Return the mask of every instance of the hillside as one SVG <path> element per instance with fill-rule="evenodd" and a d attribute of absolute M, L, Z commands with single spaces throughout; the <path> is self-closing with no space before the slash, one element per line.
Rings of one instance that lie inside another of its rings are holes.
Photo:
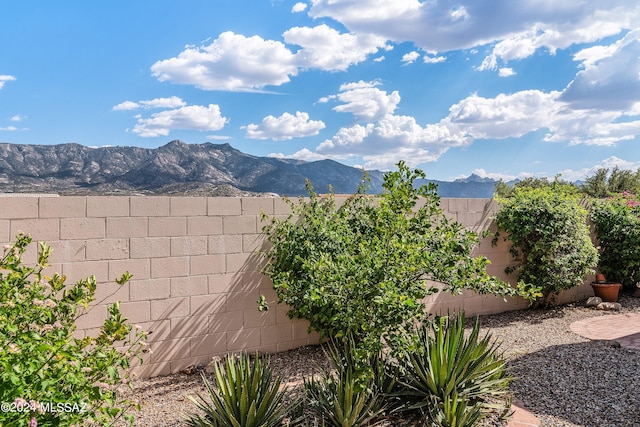
<path fill-rule="evenodd" d="M 361 181 L 363 171 L 331 160 L 309 162 L 254 156 L 242 152 L 227 144 L 188 144 L 177 140 L 155 149 L 119 146 L 115 147 L 91 148 L 75 144 L 47 145 L 23 145 L 0 143 L 0 192 L 19 193 L 96 194 L 178 194 L 220 196 L 232 196 L 268 193 L 291 196 L 305 195 L 305 179 L 310 179 L 317 192 L 325 193 L 331 185 L 336 193 L 353 193 Z M 439 194 L 444 197 L 492 197 L 494 181 L 472 176 L 468 179 L 451 182 L 434 181 L 439 185 Z M 380 193 L 384 173 L 370 170 L 370 193 Z"/>

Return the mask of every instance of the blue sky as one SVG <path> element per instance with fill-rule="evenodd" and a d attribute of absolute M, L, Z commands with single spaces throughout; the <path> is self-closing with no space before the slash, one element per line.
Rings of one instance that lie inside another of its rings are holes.
<path fill-rule="evenodd" d="M 350 165 L 389 171 L 399 159 L 426 170 L 428 178 L 450 180 L 472 174 L 505 179 L 562 174 L 568 180 L 582 179 L 601 167 L 640 168 L 640 7 L 637 0 L 550 1 L 546 0 L 430 0 L 292 0 L 70 1 L 24 1 L 3 3 L 0 15 L 0 142 L 23 144 L 57 144 L 73 142 L 88 146 L 126 145 L 154 148 L 177 138 L 188 143 L 225 142 L 246 153 L 313 160 L 328 158 Z"/>

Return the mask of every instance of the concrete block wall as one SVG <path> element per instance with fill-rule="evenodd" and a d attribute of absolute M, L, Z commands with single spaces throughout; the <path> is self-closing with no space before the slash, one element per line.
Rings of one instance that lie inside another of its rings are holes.
<path fill-rule="evenodd" d="M 37 241 L 47 241 L 54 250 L 46 274 L 57 272 L 66 276 L 69 284 L 93 274 L 98 282 L 96 300 L 89 311 L 78 319 L 78 336 L 97 333 L 107 314 L 107 305 L 120 300 L 123 315 L 149 332 L 149 346 L 151 350 L 142 366 L 136 368 L 142 377 L 173 373 L 193 365 L 209 363 L 211 357 L 237 351 L 279 352 L 318 342 L 318 334 L 308 334 L 306 321 L 288 319 L 286 306 L 273 304 L 268 312 L 258 312 L 257 302 L 261 294 L 274 303 L 277 299 L 269 280 L 260 273 L 262 258 L 255 252 L 266 244 L 261 232 L 260 212 L 283 216 L 290 212 L 282 198 L 93 196 L 39 197 L 0 197 L 0 244 L 8 244 L 20 230 L 30 234 Z M 430 297 L 424 302 L 431 313 L 464 308 L 469 314 L 488 314 L 527 307 L 526 301 L 502 299 L 465 292 L 457 297 L 443 292 Z M 491 215 L 496 206 L 490 199 L 442 199 L 441 205 L 448 216 L 477 231 L 491 227 Z M 500 241 L 495 248 L 488 237 L 477 250 L 492 261 L 489 273 L 504 277 L 504 267 L 511 261 L 507 242 Z M 563 301 L 582 298 L 591 294 L 589 286 L 563 294 Z M 118 286 L 114 280 L 126 271 L 134 276 L 125 286 Z M 25 255 L 24 262 L 35 263 L 37 245 L 33 244 Z"/>

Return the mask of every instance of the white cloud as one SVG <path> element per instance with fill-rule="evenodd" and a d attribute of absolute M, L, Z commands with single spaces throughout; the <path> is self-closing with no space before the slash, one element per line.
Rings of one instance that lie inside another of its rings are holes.
<path fill-rule="evenodd" d="M 320 130 L 326 127 L 323 121 L 318 121 L 310 120 L 308 113 L 297 111 L 295 115 L 285 112 L 281 116 L 277 117 L 270 115 L 264 118 L 260 124 L 250 124 L 246 126 L 246 138 L 257 139 L 288 140 L 299 137 L 306 137 L 319 134 Z"/>
<path fill-rule="evenodd" d="M 341 85 L 339 94 L 327 97 L 327 99 L 336 99 L 344 103 L 333 108 L 336 112 L 345 112 L 352 113 L 358 121 L 367 121 L 378 120 L 386 115 L 394 112 L 400 100 L 399 92 L 395 91 L 390 94 L 377 88 L 380 83 L 375 81 L 369 82 L 360 81 Z"/>
<path fill-rule="evenodd" d="M 17 79 L 13 76 L 9 75 L 0 75 L 0 89 L 2 89 L 5 83 L 10 81 L 14 81 Z"/>
<path fill-rule="evenodd" d="M 295 3 L 291 11 L 293 13 L 297 13 L 302 12 L 307 9 L 307 4 L 302 2 L 297 2 L 299 3 Z"/>
<path fill-rule="evenodd" d="M 385 56 L 379 56 L 381 57 L 377 57 L 372 60 L 375 62 L 381 62 L 385 60 L 386 59 Z"/>
<path fill-rule="evenodd" d="M 229 140 L 233 138 L 231 136 L 219 135 L 208 135 L 206 138 L 210 140 Z"/>
<path fill-rule="evenodd" d="M 344 103 L 334 108 L 338 111 L 352 113 L 357 123 L 339 129 L 333 137 L 322 142 L 310 153 L 338 160 L 353 159 L 364 160 L 366 168 L 390 169 L 398 160 L 405 159 L 412 165 L 435 161 L 452 147 L 468 146 L 476 140 L 493 139 L 519 138 L 536 131 L 547 130 L 543 141 L 593 145 L 613 145 L 640 135 L 640 100 L 627 111 L 606 111 L 594 109 L 575 109 L 562 100 L 563 93 L 556 91 L 547 93 L 537 90 L 528 90 L 486 98 L 473 94 L 450 107 L 449 114 L 437 123 L 422 125 L 418 124 L 414 117 L 393 114 L 401 98 L 396 91 L 390 95 L 378 88 L 381 83 L 360 81 L 343 85 L 339 94 L 326 97 L 325 101 L 338 100 Z M 305 150 L 288 157 L 306 158 L 311 158 L 311 154 Z"/>
<path fill-rule="evenodd" d="M 156 62 L 151 68 L 152 74 L 160 81 L 169 81 L 173 83 L 194 85 L 200 88 L 208 90 L 249 91 L 260 89 L 268 85 L 277 86 L 288 82 L 290 78 L 298 73 L 298 67 L 295 62 L 295 56 L 283 43 L 272 40 L 265 40 L 258 36 L 246 37 L 229 31 L 221 34 L 209 45 L 198 47 L 188 47 L 177 56 Z"/>
<path fill-rule="evenodd" d="M 415 51 L 413 51 L 403 55 L 401 61 L 402 62 L 406 65 L 410 64 L 414 62 L 420 57 L 419 53 Z"/>
<path fill-rule="evenodd" d="M 26 119 L 26 117 L 18 114 L 19 115 L 15 115 L 10 118 L 10 121 L 15 122 L 20 122 Z"/>
<path fill-rule="evenodd" d="M 303 47 L 295 55 L 297 64 L 302 68 L 316 68 L 328 71 L 345 71 L 349 66 L 364 61 L 368 55 L 376 53 L 381 48 L 387 48 L 386 39 L 382 37 L 367 34 L 361 35 L 350 33 L 343 33 L 322 24 L 315 27 L 294 27 L 284 32 L 283 37 L 287 43 Z"/>
<path fill-rule="evenodd" d="M 443 0 L 426 1 L 414 0 L 397 0 L 390 2 L 383 0 L 361 0 L 355 1 L 313 0 L 309 15 L 314 18 L 329 17 L 340 22 L 353 32 L 375 34 L 396 42 L 412 42 L 424 50 L 431 53 L 470 48 L 496 43 L 483 68 L 497 69 L 497 62 L 525 58 L 539 49 L 545 49 L 551 53 L 575 44 L 592 42 L 638 26 L 640 22 L 640 9 L 634 0 L 592 0 L 588 2 L 570 2 L 539 0 L 526 0 L 515 2 L 511 0 L 460 0 L 454 3 Z"/>
<path fill-rule="evenodd" d="M 309 161 L 323 160 L 328 158 L 328 157 L 311 151 L 305 148 L 304 148 L 290 155 L 286 155 L 282 153 L 271 153 L 267 155 L 268 157 L 279 158 L 296 159 L 300 160 Z"/>
<path fill-rule="evenodd" d="M 149 118 L 142 118 L 140 115 L 132 132 L 142 137 L 147 137 L 168 136 L 171 130 L 179 129 L 183 130 L 214 131 L 222 129 L 228 120 L 221 115 L 219 106 L 211 103 L 208 107 L 196 105 L 187 106 L 171 110 L 167 110 L 152 114 Z"/>
<path fill-rule="evenodd" d="M 15 131 L 19 130 L 17 127 L 13 126 L 9 126 L 7 127 L 0 127 L 0 131 Z"/>
<path fill-rule="evenodd" d="M 561 99 L 570 103 L 573 108 L 582 108 L 624 110 L 629 108 L 640 100 L 640 29 L 627 33 L 624 38 L 609 46 L 596 47 L 579 52 L 575 57 L 576 60 L 582 60 L 583 70 L 579 71 L 574 79 L 565 90 Z"/>
<path fill-rule="evenodd" d="M 454 133 L 463 134 L 474 139 L 517 138 L 541 129 L 547 129 L 548 133 L 543 137 L 546 142 L 568 142 L 572 145 L 582 144 L 591 145 L 613 145 L 620 141 L 629 140 L 640 134 L 640 120 L 634 120 L 630 117 L 625 117 L 623 112 L 573 109 L 565 102 L 561 100 L 562 93 L 556 92 L 545 93 L 537 90 L 527 90 L 508 95 L 502 94 L 494 98 L 484 98 L 473 94 L 450 107 L 450 114 L 440 122 Z"/>
<path fill-rule="evenodd" d="M 558 96 L 557 91 L 550 94 L 535 90 L 517 92 L 510 95 L 501 94 L 494 98 L 485 98 L 474 94 L 449 107 L 450 114 L 442 121 L 448 128 L 476 139 L 520 137 L 540 128 L 550 125 L 550 121 L 554 120 L 554 116 L 560 114 L 561 106 L 554 101 Z"/>
<path fill-rule="evenodd" d="M 425 55 L 423 58 L 423 62 L 426 63 L 433 64 L 440 63 L 446 61 L 447 58 L 444 56 L 433 56 Z"/>
<path fill-rule="evenodd" d="M 211 44 L 198 47 L 188 46 L 178 56 L 155 62 L 151 68 L 152 74 L 160 81 L 169 81 L 173 83 L 194 85 L 204 90 L 250 91 L 260 90 L 267 86 L 278 86 L 288 82 L 302 70 L 315 68 L 327 71 L 343 71 L 352 65 L 364 61 L 368 55 L 375 53 L 380 49 L 391 49 L 384 37 L 368 34 L 342 33 L 323 24 L 315 27 L 294 27 L 284 32 L 283 37 L 286 43 L 302 47 L 294 53 L 280 41 L 263 39 L 258 36 L 248 37 L 228 31 L 221 34 Z"/>
<path fill-rule="evenodd" d="M 561 171 L 562 178 L 569 181 L 574 181 L 583 180 L 588 177 L 594 175 L 599 169 L 604 168 L 611 170 L 616 167 L 623 170 L 628 170 L 637 171 L 640 167 L 640 162 L 634 162 L 621 159 L 615 156 L 612 156 L 603 160 L 599 163 L 587 168 L 583 168 L 578 170 L 566 169 Z"/>
<path fill-rule="evenodd" d="M 502 77 L 508 77 L 516 75 L 516 72 L 511 68 L 504 67 L 499 69 L 499 76 Z"/>
<path fill-rule="evenodd" d="M 140 109 L 170 108 L 182 107 L 188 105 L 181 98 L 174 96 L 167 98 L 158 98 L 150 100 L 143 100 L 136 102 L 129 101 L 125 101 L 113 107 L 112 111 L 124 111 Z"/>

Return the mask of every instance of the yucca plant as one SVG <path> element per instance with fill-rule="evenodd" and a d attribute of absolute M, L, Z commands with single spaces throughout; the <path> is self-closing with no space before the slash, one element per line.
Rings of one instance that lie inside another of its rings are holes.
<path fill-rule="evenodd" d="M 427 425 L 431 427 L 475 427 L 483 417 L 483 409 L 481 404 L 470 405 L 468 399 L 459 397 L 455 391 L 452 395 L 440 402 L 435 399 L 432 405 L 427 406 L 425 410 L 422 411 Z"/>
<path fill-rule="evenodd" d="M 440 317 L 419 327 L 416 332 L 419 347 L 412 353 L 407 352 L 402 356 L 407 368 L 401 382 L 406 388 L 401 394 L 409 403 L 404 409 L 419 410 L 424 416 L 428 425 L 441 426 L 473 426 L 490 411 L 508 408 L 510 404 L 508 385 L 511 379 L 508 375 L 506 363 L 499 351 L 499 347 L 488 333 L 483 338 L 479 338 L 480 324 L 477 318 L 468 337 L 465 337 L 465 316 L 463 312 L 456 315 Z"/>
<path fill-rule="evenodd" d="M 246 353 L 238 357 L 229 356 L 224 363 L 220 361 L 214 362 L 215 389 L 209 382 L 203 373 L 202 378 L 209 400 L 198 394 L 196 398 L 189 396 L 189 398 L 203 414 L 193 414 L 187 415 L 186 422 L 188 426 L 195 427 L 271 427 L 280 425 L 287 416 L 291 408 L 284 400 L 287 388 L 280 389 L 281 377 L 274 377 L 268 359 L 262 359 L 256 356 L 253 361 Z"/>
<path fill-rule="evenodd" d="M 375 425 L 387 407 L 380 390 L 382 386 L 391 387 L 390 381 L 378 377 L 384 374 L 384 370 L 380 366 L 381 360 L 377 357 L 372 361 L 373 373 L 370 377 L 357 369 L 358 364 L 354 354 L 356 347 L 352 339 L 348 337 L 339 341 L 331 340 L 328 345 L 327 354 L 331 361 L 336 373 L 324 373 L 318 381 L 312 377 L 310 381 L 305 380 L 305 388 L 308 405 L 321 421 L 323 426 L 342 427 L 355 427 Z"/>

